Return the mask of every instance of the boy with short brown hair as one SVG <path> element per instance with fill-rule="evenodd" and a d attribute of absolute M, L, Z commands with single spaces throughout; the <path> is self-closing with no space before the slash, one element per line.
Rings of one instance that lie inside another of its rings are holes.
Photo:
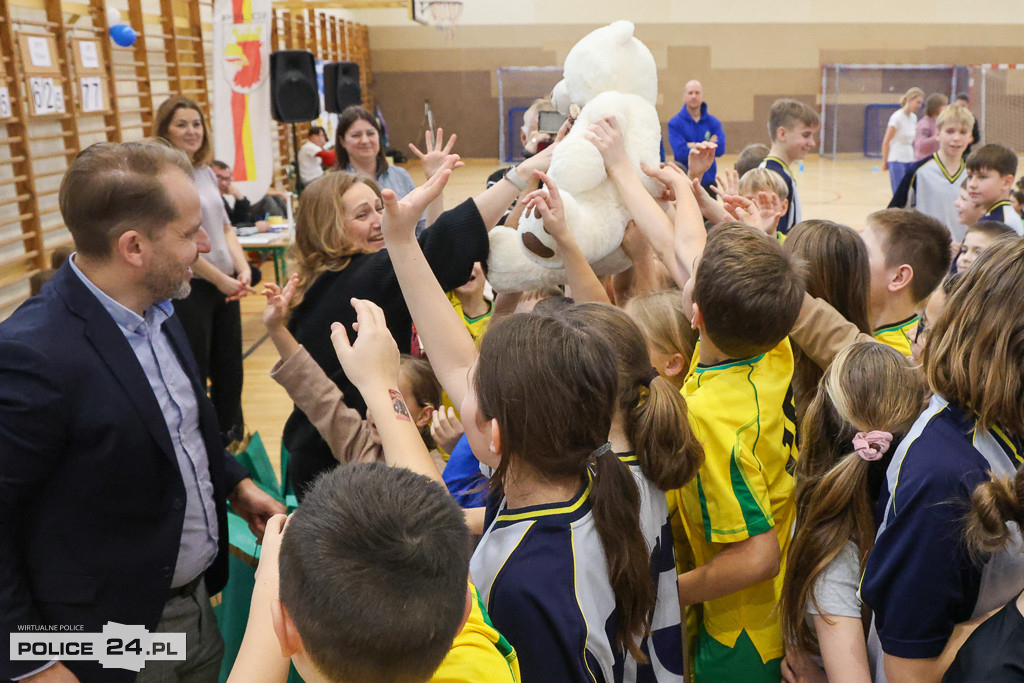
<path fill-rule="evenodd" d="M 770 151 L 769 146 L 762 143 L 753 143 L 745 147 L 739 154 L 734 164 L 734 168 L 737 174 L 741 177 L 747 172 L 758 167 L 764 160 Z"/>
<path fill-rule="evenodd" d="M 984 207 L 985 212 L 980 220 L 1001 222 L 1009 226 L 1020 236 L 1024 236 L 1024 226 L 1019 215 L 1012 207 L 1010 196 L 1017 170 L 1017 155 L 1011 150 L 999 144 L 987 144 L 975 149 L 966 161 L 967 177 L 967 189 L 971 198 L 975 203 Z"/>
<path fill-rule="evenodd" d="M 705 458 L 694 481 L 668 494 L 671 517 L 677 538 L 687 538 L 696 566 L 677 578 L 681 605 L 704 603 L 696 649 L 695 678 L 696 682 L 728 680 L 779 681 L 783 643 L 775 607 L 779 599 L 795 509 L 792 468 L 797 456 L 792 392 L 793 355 L 787 334 L 797 318 L 804 292 L 800 271 L 775 240 L 744 224 L 729 221 L 711 230 L 693 280 L 692 323 L 701 334 L 683 390 L 691 425 L 705 447 Z"/>
<path fill-rule="evenodd" d="M 955 263 L 957 273 L 963 273 L 971 266 L 981 253 L 991 246 L 997 240 L 1003 237 L 1016 234 L 1010 226 L 1000 222 L 986 220 L 975 223 L 968 230 L 962 247 Z"/>
<path fill-rule="evenodd" d="M 814 136 L 820 125 L 819 115 L 812 108 L 801 102 L 790 99 L 780 99 L 773 104 L 769 113 L 768 130 L 772 143 L 769 153 L 758 167 L 778 172 L 786 184 L 790 200 L 788 212 L 779 219 L 778 231 L 784 234 L 794 225 L 803 220 L 801 206 L 791 166 L 796 162 L 803 160 L 815 145 Z"/>
<path fill-rule="evenodd" d="M 895 209 L 887 209 L 871 214 L 862 235 L 867 249 L 871 275 L 869 313 L 876 340 L 891 346 L 908 357 L 912 356 L 911 344 L 919 322 L 919 309 L 949 270 L 951 259 L 951 240 L 948 230 L 937 220 L 918 211 Z"/>

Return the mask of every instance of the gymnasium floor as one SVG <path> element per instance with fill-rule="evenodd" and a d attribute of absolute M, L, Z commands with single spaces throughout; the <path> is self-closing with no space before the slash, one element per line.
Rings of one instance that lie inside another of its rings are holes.
<path fill-rule="evenodd" d="M 804 163 L 804 171 L 797 171 L 797 181 L 805 218 L 826 218 L 860 229 L 867 215 L 886 206 L 891 196 L 888 174 L 880 170 L 880 161 L 861 157 L 833 160 L 811 155 Z M 258 431 L 276 468 L 279 458 L 281 433 L 292 406 L 285 391 L 269 377 L 269 371 L 278 357 L 273 344 L 266 339 L 261 319 L 263 297 L 249 296 L 241 301 L 243 348 L 247 354 L 244 365 L 243 409 L 248 431 Z M 488 175 L 500 166 L 496 159 L 471 159 L 453 175 L 446 190 L 447 206 L 451 207 L 482 190 Z M 417 184 L 424 180 L 418 164 L 406 166 Z M 735 155 L 726 155 L 719 159 L 719 168 L 731 168 Z M 272 264 L 263 269 L 264 278 L 273 278 Z"/>

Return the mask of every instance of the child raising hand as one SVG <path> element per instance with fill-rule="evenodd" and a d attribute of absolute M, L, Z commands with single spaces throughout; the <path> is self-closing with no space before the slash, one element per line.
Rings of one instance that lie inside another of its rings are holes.
<path fill-rule="evenodd" d="M 544 183 L 544 187 L 528 194 L 523 200 L 527 211 L 532 210 L 542 218 L 544 228 L 556 241 L 573 297 L 578 301 L 601 301 L 609 304 L 607 292 L 586 259 L 567 223 L 563 204 L 557 185 L 548 175 L 540 171 L 535 171 L 535 176 Z"/>
<path fill-rule="evenodd" d="M 629 468 L 611 453 L 608 441 L 617 386 L 614 352 L 604 340 L 559 318 L 535 314 L 509 316 L 490 326 L 478 350 L 426 263 L 412 233 L 416 214 L 386 192 L 383 234 L 407 304 L 442 385 L 461 410 L 467 437 L 475 455 L 495 471 L 484 532 L 469 568 L 495 625 L 518 651 L 524 680 L 582 680 L 598 668 L 606 681 L 650 676 L 652 663 L 638 644 L 650 628 L 649 614 L 654 602 L 649 556 L 639 523 L 640 495 Z M 394 410 L 394 415 L 380 425 L 387 461 L 417 469 L 432 464 L 420 449 L 396 450 L 385 436 L 385 425 L 399 425 L 403 419 L 397 406 L 392 407 L 387 379 L 369 368 L 380 359 L 347 356 L 347 338 L 335 333 L 344 368 L 354 367 L 353 381 L 367 384 L 368 402 L 375 411 Z M 358 347 L 370 319 L 360 312 Z M 549 189 L 544 210 L 551 210 Z"/>
<path fill-rule="evenodd" d="M 285 389 L 294 403 L 305 413 L 327 443 L 335 459 L 341 463 L 382 461 L 381 442 L 372 411 L 367 410 L 366 420 L 362 419 L 357 411 L 346 404 L 344 395 L 286 327 L 287 316 L 298 282 L 298 276 L 293 273 L 283 289 L 274 283 L 266 283 L 263 293 L 267 300 L 262 319 L 281 358 L 271 369 L 271 377 Z M 426 361 L 405 355 L 401 356 L 398 386 L 411 403 L 410 415 L 426 446 L 433 447 L 430 429 L 431 418 L 441 399 L 441 388 Z"/>

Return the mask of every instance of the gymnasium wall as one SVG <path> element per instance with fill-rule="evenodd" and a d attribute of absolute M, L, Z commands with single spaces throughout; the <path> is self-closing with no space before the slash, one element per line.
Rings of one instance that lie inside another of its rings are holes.
<path fill-rule="evenodd" d="M 182 93 L 195 100 L 208 115 L 212 93 L 213 45 L 213 0 L 0 0 L 0 87 L 11 107 L 0 106 L 0 321 L 28 296 L 30 277 L 49 267 L 52 250 L 72 243 L 59 211 L 57 192 L 67 164 L 81 150 L 95 142 L 139 140 L 152 134 L 155 108 L 171 93 Z M 346 13 L 304 9 L 294 12 L 276 11 L 271 47 L 308 49 L 324 61 L 347 59 L 360 63 L 362 76 L 370 78 L 367 27 L 352 22 Z M 49 35 L 54 42 L 50 70 L 45 74 L 63 95 L 64 112 L 37 112 L 27 80 L 38 73 L 17 47 L 21 33 Z M 133 47 L 115 47 L 106 33 L 106 10 L 113 7 L 139 34 Z M 95 41 L 107 69 L 86 71 L 73 56 L 77 39 Z M 78 78 L 95 76 L 105 83 L 100 106 L 84 107 Z M 277 178 L 284 180 L 284 160 L 292 157 L 284 125 L 275 127 L 275 166 Z"/>
<path fill-rule="evenodd" d="M 436 122 L 459 135 L 458 152 L 467 157 L 498 157 L 498 105 L 495 69 L 505 66 L 560 66 L 566 53 L 578 38 L 604 22 L 627 17 L 637 22 L 637 34 L 653 52 L 659 69 L 659 113 L 664 123 L 681 108 L 683 84 L 692 77 L 702 81 L 710 111 L 723 121 L 730 153 L 751 142 L 766 141 L 766 117 L 772 101 L 783 96 L 793 96 L 819 108 L 823 63 L 867 63 L 968 64 L 1024 62 L 1020 23 L 1012 26 L 1006 18 L 1018 16 L 1019 8 L 1001 0 L 971 10 L 966 18 L 963 5 L 949 2 L 930 3 L 927 17 L 909 6 L 872 0 L 856 3 L 789 3 L 785 22 L 774 16 L 776 4 L 741 0 L 728 3 L 728 15 L 711 16 L 722 5 L 707 4 L 698 16 L 686 17 L 677 3 L 655 2 L 622 13 L 622 3 L 573 1 L 521 4 L 488 0 L 466 0 L 463 22 L 450 42 L 438 31 L 410 22 L 404 10 L 353 12 L 370 27 L 371 59 L 374 71 L 373 94 L 389 124 L 392 146 L 401 149 L 422 136 L 424 100 L 429 98 Z M 863 23 L 866 17 L 885 17 L 885 23 Z M 888 100 L 895 103 L 902 92 L 894 89 Z M 864 116 L 862 106 L 850 111 L 851 116 Z M 579 23 L 582 16 L 595 23 Z"/>

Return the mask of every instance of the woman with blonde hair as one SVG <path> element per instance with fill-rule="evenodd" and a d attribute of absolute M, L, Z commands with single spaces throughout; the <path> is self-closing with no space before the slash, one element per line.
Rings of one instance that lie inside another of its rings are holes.
<path fill-rule="evenodd" d="M 883 161 L 882 169 L 889 171 L 892 190 L 894 194 L 908 168 L 915 162 L 914 143 L 918 120 L 917 113 L 924 100 L 924 91 L 917 87 L 911 87 L 900 99 L 900 108 L 890 116 L 882 144 L 881 154 Z"/>
<path fill-rule="evenodd" d="M 355 313 L 349 301 L 354 298 L 370 300 L 385 310 L 388 325 L 402 354 L 412 352 L 412 323 L 381 233 L 383 204 L 378 184 L 370 178 L 334 169 L 305 189 L 296 216 L 295 243 L 290 255 L 300 277 L 287 328 L 342 391 L 347 405 L 365 416 L 365 403 L 341 368 L 330 339 L 331 323 L 341 322 L 354 334 Z M 488 232 L 519 192 L 517 185 L 507 178 L 440 216 L 432 227 L 417 238 L 427 261 L 442 286 L 449 291 L 468 282 L 475 261 L 486 262 L 488 254 Z M 337 464 L 328 446 L 303 412 L 296 407 L 285 426 L 282 441 L 290 455 L 289 478 L 299 497 L 318 474 Z M 545 169 L 551 154 L 542 152 L 513 170 L 524 185 L 535 169 Z M 457 155 L 448 156 L 444 167 L 425 184 L 444 183 L 459 160 Z"/>
<path fill-rule="evenodd" d="M 199 194 L 203 228 L 210 238 L 211 250 L 195 262 L 189 297 L 174 301 L 175 312 L 181 321 L 199 367 L 201 387 L 210 384 L 210 397 L 214 405 L 225 444 L 243 436 L 244 426 L 241 404 L 243 372 L 240 310 L 238 300 L 251 292 L 252 271 L 228 218 L 214 172 L 210 165 L 213 159 L 212 140 L 202 112 L 195 102 L 181 95 L 173 95 L 161 104 L 155 115 L 155 134 L 186 154 L 194 167 L 194 183 Z"/>
<path fill-rule="evenodd" d="M 962 530 L 968 502 L 979 485 L 993 477 L 1013 477 L 1022 458 L 1024 430 L 1024 240 L 1002 238 L 983 252 L 949 296 L 948 304 L 931 329 L 923 353 L 924 372 L 934 396 L 898 448 L 888 469 L 881 525 L 861 583 L 861 596 L 874 612 L 874 627 L 883 652 L 887 680 L 938 681 L 976 619 L 1004 605 L 1024 589 L 1024 557 L 1019 540 L 979 560 L 964 543 Z"/>

